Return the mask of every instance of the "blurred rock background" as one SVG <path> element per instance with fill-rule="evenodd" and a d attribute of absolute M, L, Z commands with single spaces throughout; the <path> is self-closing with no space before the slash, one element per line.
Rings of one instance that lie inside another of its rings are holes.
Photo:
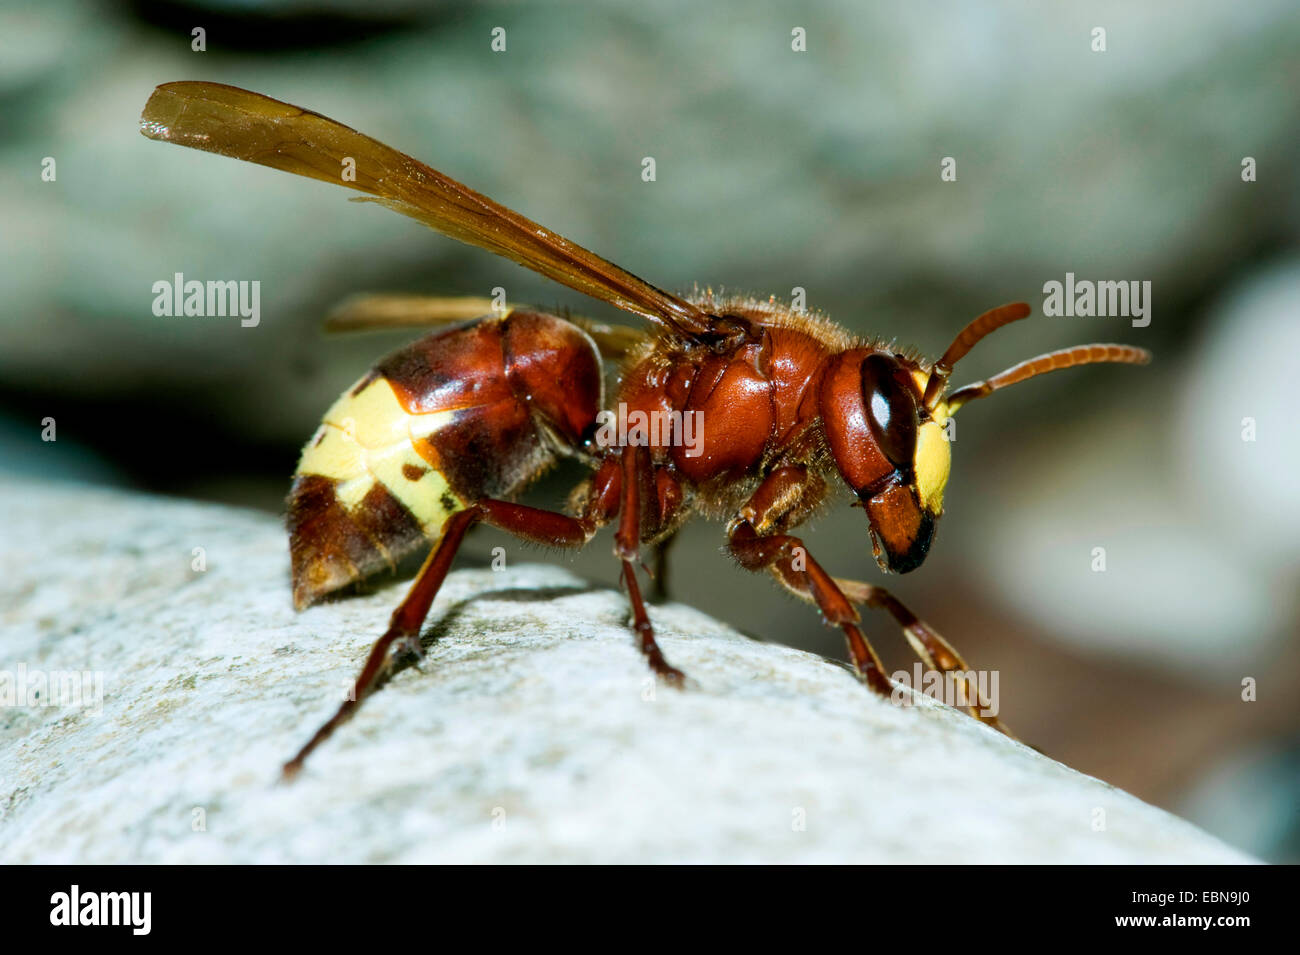
<path fill-rule="evenodd" d="M 0 12 L 0 465 L 4 470 L 278 509 L 301 444 L 336 394 L 404 336 L 384 334 L 327 339 L 317 329 L 331 304 L 361 290 L 483 295 L 502 285 L 511 299 L 614 318 L 610 309 L 316 182 L 144 140 L 136 119 L 153 86 L 174 79 L 210 79 L 246 87 L 320 111 L 406 151 L 669 289 L 704 284 L 788 298 L 792 288 L 857 333 L 888 335 L 937 355 L 966 320 L 994 304 L 1024 298 L 1041 311 L 1043 283 L 1064 278 L 1152 281 L 1152 321 L 1042 317 L 1000 332 L 961 363 L 956 383 L 983 377 L 1040 351 L 1088 340 L 1132 342 L 1157 353 L 1148 369 L 1096 368 L 1053 375 L 972 406 L 960 416 L 946 519 L 926 567 L 889 585 L 981 667 L 1000 669 L 1003 718 L 1048 754 L 1179 813 L 1262 858 L 1300 860 L 1300 608 L 1300 503 L 1294 390 L 1300 365 L 1300 13 L 1292 2 L 1067 5 L 936 2 L 491 4 L 390 2 L 8 2 Z M 841 656 L 840 640 L 808 611 L 720 557 L 721 526 L 694 524 L 673 551 L 673 595 L 758 636 Z M 191 278 L 260 280 L 262 323 L 243 329 L 237 319 L 154 317 L 152 284 L 179 271 Z M 876 579 L 861 514 L 841 508 L 806 535 L 815 554 L 839 575 Z M 911 667 L 904 643 L 887 619 L 866 622 L 890 667 Z M 614 579 L 605 538 L 572 562 L 582 575 Z M 529 494 L 536 503 L 558 503 L 579 474 L 563 468 Z M 468 564 L 500 545 L 524 559 L 517 544 L 487 530 L 470 540 Z M 957 181 L 940 181 L 943 157 L 956 159 Z M 58 442 L 40 441 L 45 417 L 56 419 Z M 491 51 L 492 28 L 506 28 L 506 52 Z M 191 51 L 193 28 L 206 30 L 206 52 Z M 791 50 L 794 28 L 806 30 L 807 52 Z M 656 181 L 640 179 L 645 156 L 656 159 Z M 1244 158 L 1255 159 L 1257 181 L 1242 181 Z M 44 158 L 56 160 L 56 180 L 41 180 Z"/>

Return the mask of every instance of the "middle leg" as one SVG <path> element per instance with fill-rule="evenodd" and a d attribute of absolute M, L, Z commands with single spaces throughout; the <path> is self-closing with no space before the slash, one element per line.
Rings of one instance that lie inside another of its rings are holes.
<path fill-rule="evenodd" d="M 622 566 L 622 576 L 633 612 L 633 626 L 637 634 L 640 648 L 653 672 L 665 680 L 670 685 L 680 689 L 684 684 L 685 675 L 669 664 L 658 646 L 636 575 L 642 534 L 646 520 L 646 494 L 653 491 L 653 472 L 647 447 L 628 445 L 621 448 L 621 497 L 619 526 L 615 538 L 614 551 Z"/>

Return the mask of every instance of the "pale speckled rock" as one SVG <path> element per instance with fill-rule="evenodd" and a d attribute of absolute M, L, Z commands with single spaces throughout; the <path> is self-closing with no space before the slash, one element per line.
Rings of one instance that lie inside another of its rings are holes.
<path fill-rule="evenodd" d="M 67 485 L 0 484 L 0 658 L 4 671 L 90 670 L 104 673 L 102 712 L 29 706 L 0 708 L 0 858 L 5 862 L 540 862 L 545 861 L 1242 862 L 1251 860 L 1173 816 L 997 735 L 957 712 L 927 702 L 905 709 L 868 696 L 845 669 L 803 652 L 754 641 L 682 605 L 652 610 L 666 652 L 695 682 L 690 690 L 653 692 L 624 623 L 624 598 L 551 565 L 462 570 L 452 574 L 430 617 L 436 640 L 421 670 L 404 670 L 315 756 L 295 785 L 276 784 L 278 766 L 331 711 L 402 592 L 401 583 L 295 615 L 289 604 L 284 535 L 275 521 L 262 515 Z M 204 547 L 207 571 L 191 570 L 195 547 Z"/>

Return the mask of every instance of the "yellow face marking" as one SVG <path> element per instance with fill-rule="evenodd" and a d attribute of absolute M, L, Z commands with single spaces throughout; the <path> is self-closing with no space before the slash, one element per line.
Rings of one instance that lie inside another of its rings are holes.
<path fill-rule="evenodd" d="M 401 407 L 388 380 L 379 377 L 354 396 L 350 391 L 341 396 L 325 415 L 324 421 L 303 452 L 296 473 L 320 475 L 337 481 L 335 492 L 341 504 L 349 511 L 356 508 L 378 481 L 405 506 L 429 535 L 436 536 L 449 514 L 466 506 L 451 490 L 445 477 L 416 451 L 415 443 L 453 421 L 454 412 L 413 415 Z M 402 471 L 407 464 L 426 472 L 413 482 Z M 449 511 L 444 504 L 444 496 L 457 505 Z"/>
<path fill-rule="evenodd" d="M 922 423 L 919 429 L 914 461 L 914 471 L 918 494 L 922 506 L 937 516 L 942 513 L 943 494 L 949 479 L 951 459 L 950 443 L 945 435 L 944 426 L 951 414 L 946 403 L 941 399 L 931 411 L 931 420 Z M 912 374 L 922 396 L 929 374 L 918 370 Z"/>

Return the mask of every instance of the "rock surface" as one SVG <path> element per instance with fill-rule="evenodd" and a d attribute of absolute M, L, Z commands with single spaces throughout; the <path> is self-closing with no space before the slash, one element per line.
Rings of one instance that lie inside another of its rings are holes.
<path fill-rule="evenodd" d="M 0 680 L 89 671 L 83 706 L 10 705 L 0 708 L 0 861 L 23 862 L 954 862 L 1251 862 L 1190 825 L 1095 779 L 1083 776 L 928 699 L 902 708 L 868 696 L 845 669 L 810 654 L 752 640 L 682 605 L 651 609 L 665 652 L 694 682 L 685 693 L 654 687 L 624 627 L 624 598 L 551 565 L 459 570 L 450 577 L 431 614 L 427 661 L 400 674 L 317 752 L 293 785 L 277 784 L 278 767 L 333 710 L 406 585 L 386 581 L 372 593 L 294 613 L 289 604 L 285 539 L 277 522 L 264 515 L 69 485 L 34 485 L 0 480 Z"/>

